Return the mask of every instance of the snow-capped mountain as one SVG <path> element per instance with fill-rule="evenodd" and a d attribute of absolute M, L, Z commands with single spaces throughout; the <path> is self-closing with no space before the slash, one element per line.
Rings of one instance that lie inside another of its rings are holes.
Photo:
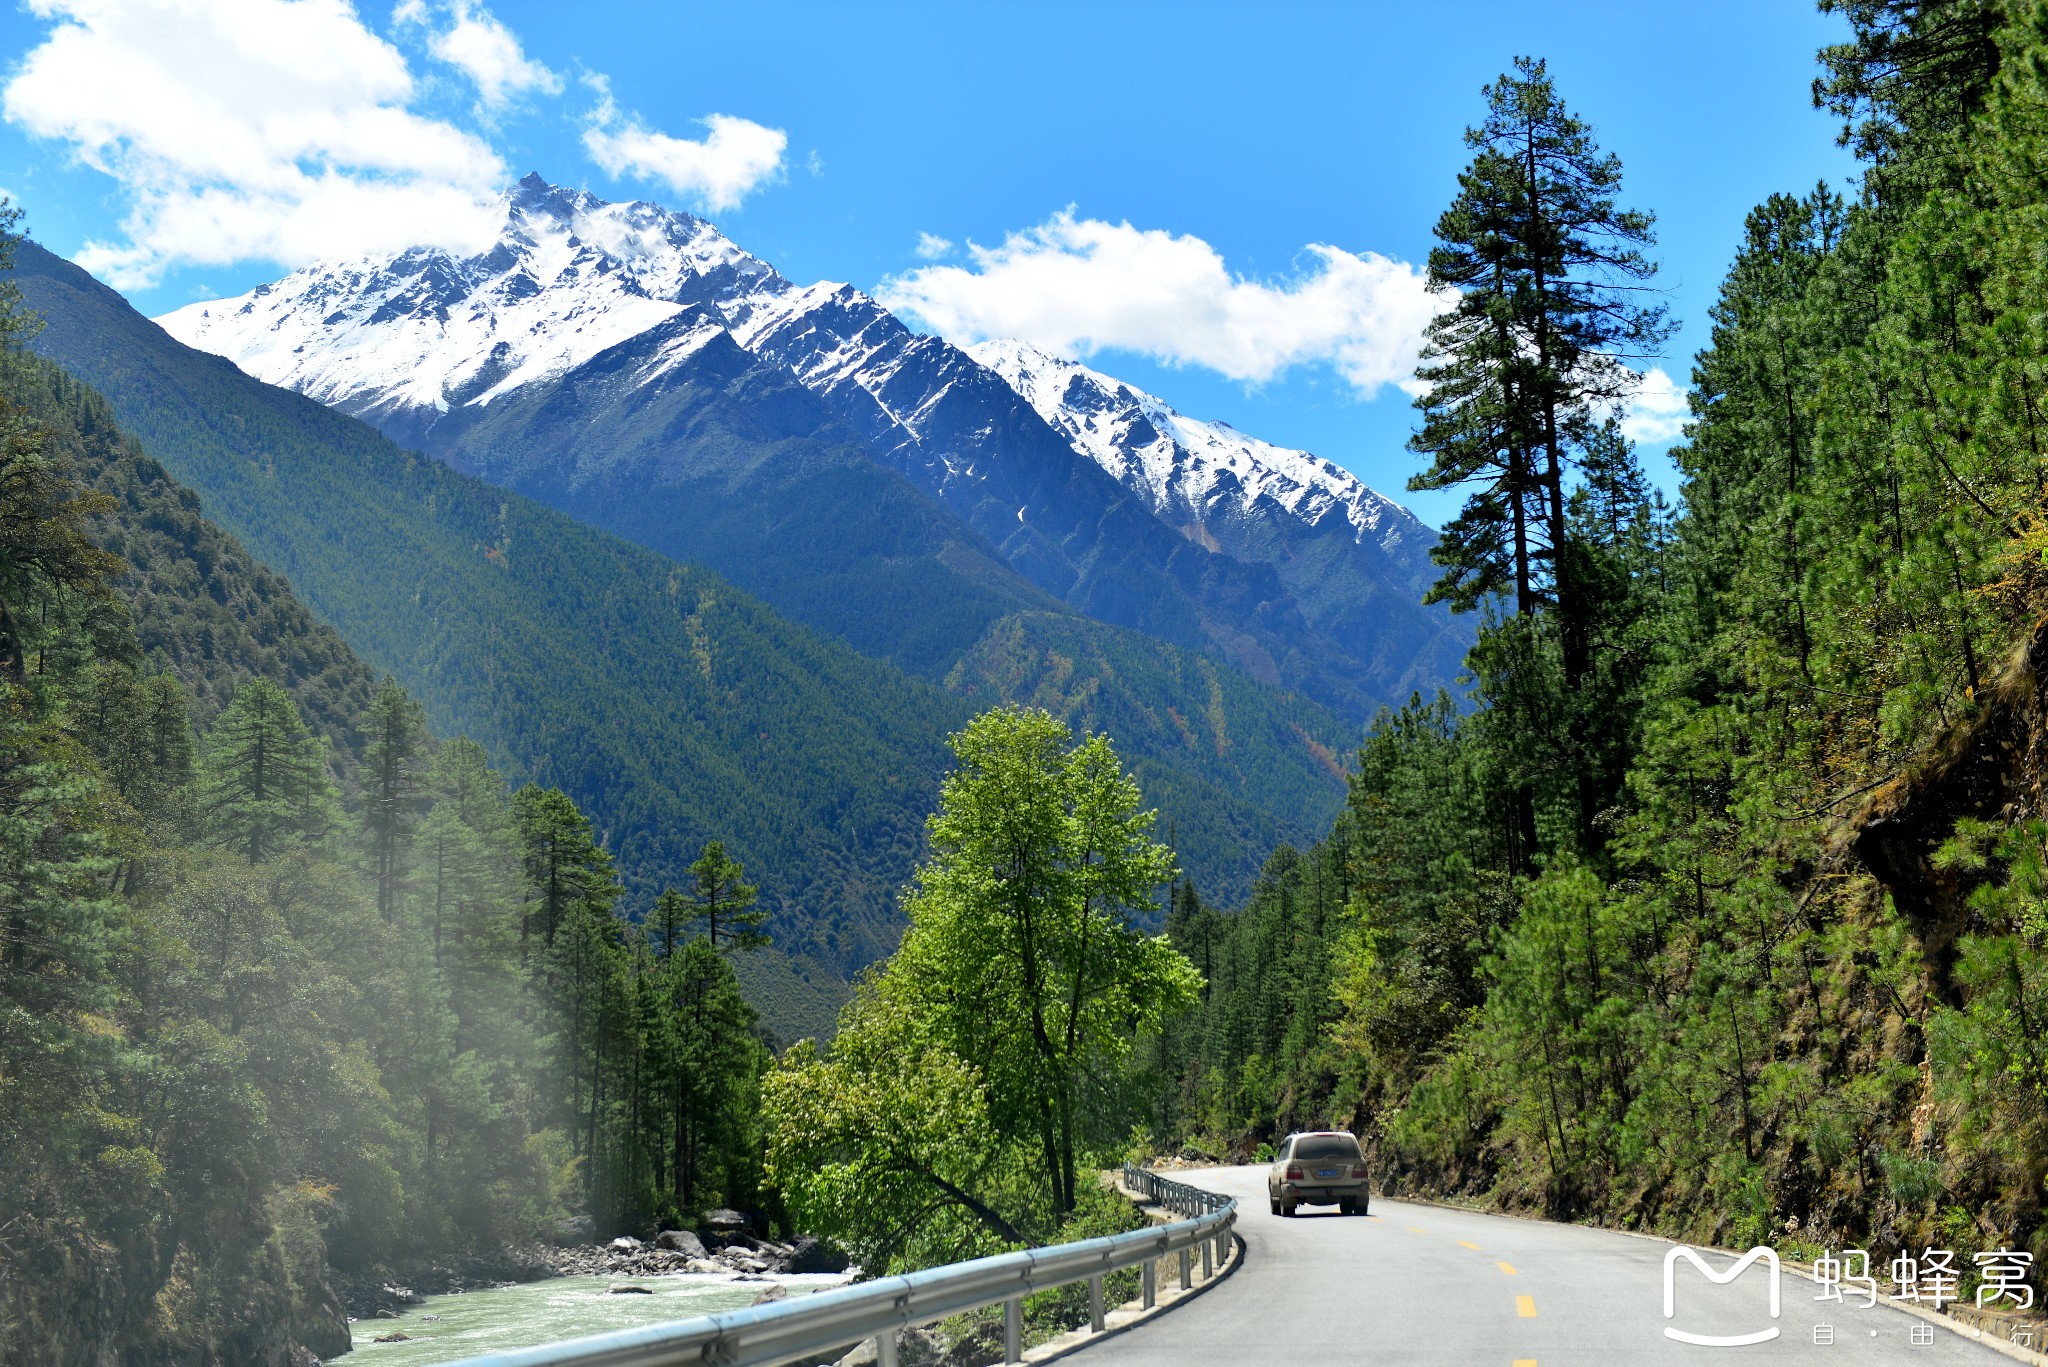
<path fill-rule="evenodd" d="M 786 285 L 766 264 L 748 255 L 705 221 L 643 202 L 609 203 L 530 175 L 506 192 L 502 233 L 491 251 L 467 259 L 427 248 L 306 267 L 239 297 L 190 305 L 155 319 L 180 342 L 227 357 L 255 377 L 370 419 L 406 415 L 409 434 L 455 406 L 484 404 L 517 388 L 566 371 L 672 317 L 687 305 Z"/>
<path fill-rule="evenodd" d="M 1152 395 L 1085 366 L 1011 339 L 996 339 L 969 346 L 968 354 L 1003 377 L 1040 415 L 1123 484 L 1147 499 L 1156 513 L 1179 527 L 1207 529 L 1218 521 L 1256 517 L 1266 504 L 1315 529 L 1334 516 L 1343 520 L 1361 543 L 1369 539 L 1390 554 L 1405 546 L 1430 544 L 1434 534 L 1408 511 L 1330 461 L 1247 436 L 1227 424 L 1188 418 Z"/>
<path fill-rule="evenodd" d="M 1376 662 L 1381 679 L 1397 671 L 1402 652 L 1417 650 L 1417 640 L 1389 631 L 1390 623 L 1409 611 L 1438 573 L 1428 554 L 1437 536 L 1409 512 L 1330 461 L 1246 435 L 1227 424 L 1188 418 L 1154 396 L 1090 368 L 1012 340 L 992 340 L 969 348 L 970 355 L 999 375 L 1053 427 L 1184 537 L 1225 556 L 1274 567 L 1308 622 L 1362 660 Z M 1439 635 L 1415 656 L 1424 663 L 1399 675 L 1403 690 L 1450 676 L 1468 643 L 1463 626 L 1437 616 Z"/>
<path fill-rule="evenodd" d="M 732 453 L 807 440 L 856 448 L 959 519 L 956 535 L 919 513 L 921 545 L 973 542 L 1042 592 L 1086 615 L 1197 647 L 1354 715 L 1453 671 L 1463 640 L 1415 592 L 1432 534 L 1409 514 L 1327 463 L 1174 414 L 1165 404 L 1087 369 L 995 345 L 976 355 L 909 328 L 865 293 L 842 284 L 795 285 L 700 218 L 643 202 L 611 203 L 530 175 L 506 192 L 501 237 L 489 251 L 466 259 L 435 248 L 308 267 L 238 298 L 190 305 L 157 320 L 180 342 L 225 356 L 251 374 L 368 419 L 395 439 L 530 492 L 578 488 L 578 516 L 592 517 L 591 470 L 646 538 L 650 511 L 631 480 L 677 488 L 701 478 L 710 451 L 726 488 L 768 467 Z M 818 414 L 797 411 L 778 376 L 793 377 L 826 405 Z M 572 459 L 579 472 L 535 473 L 535 462 Z M 948 565 L 965 563 L 957 551 L 931 551 Z M 767 370 L 747 376 L 741 351 Z"/>

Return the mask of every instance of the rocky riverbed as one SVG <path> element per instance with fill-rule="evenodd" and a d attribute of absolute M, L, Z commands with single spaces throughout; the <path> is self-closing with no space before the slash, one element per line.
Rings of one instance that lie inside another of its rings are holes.
<path fill-rule="evenodd" d="M 705 1232 L 665 1231 L 648 1240 L 622 1236 L 607 1243 L 560 1246 L 534 1244 L 483 1254 L 458 1255 L 419 1263 L 400 1276 L 373 1275 L 335 1276 L 333 1285 L 350 1319 L 359 1321 L 396 1318 L 431 1296 L 504 1288 L 546 1279 L 585 1276 L 645 1278 L 693 1274 L 743 1279 L 838 1275 L 849 1269 L 845 1255 L 816 1239 L 804 1235 L 786 1242 L 755 1235 L 736 1220 L 708 1221 Z"/>
<path fill-rule="evenodd" d="M 646 1326 L 747 1307 L 763 1301 L 798 1297 L 844 1284 L 845 1275 L 682 1274 L 647 1277 L 575 1274 L 508 1286 L 426 1296 L 385 1318 L 360 1319 L 349 1326 L 354 1351 L 334 1361 L 337 1367 L 418 1367 L 588 1335 Z"/>

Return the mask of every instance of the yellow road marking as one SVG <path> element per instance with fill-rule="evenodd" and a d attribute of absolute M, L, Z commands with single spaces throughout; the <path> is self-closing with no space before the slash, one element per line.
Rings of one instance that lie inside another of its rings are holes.
<path fill-rule="evenodd" d="M 1516 1359 L 1513 1363 L 1513 1367 L 1538 1367 L 1537 1359 Z"/>
<path fill-rule="evenodd" d="M 1473 1251 L 1481 1251 L 1478 1245 L 1467 1241 L 1459 1240 L 1458 1245 Z"/>
<path fill-rule="evenodd" d="M 1516 1298 L 1516 1308 L 1518 1316 L 1522 1318 L 1533 1318 L 1537 1316 L 1535 1304 L 1532 1296 L 1519 1294 Z"/>
<path fill-rule="evenodd" d="M 1427 1234 L 1426 1230 L 1420 1227 L 1410 1226 L 1407 1227 L 1408 1232 L 1419 1234 Z"/>
<path fill-rule="evenodd" d="M 1497 1265 L 1503 1274 L 1512 1276 L 1517 1274 L 1516 1268 L 1512 1265 L 1506 1262 L 1498 1262 Z"/>

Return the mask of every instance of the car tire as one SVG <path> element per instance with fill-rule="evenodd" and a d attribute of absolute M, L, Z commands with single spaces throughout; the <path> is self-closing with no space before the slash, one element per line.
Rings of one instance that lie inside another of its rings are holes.
<path fill-rule="evenodd" d="M 1270 1213 L 1278 1217 L 1282 1212 L 1281 1203 L 1276 1199 L 1269 1196 L 1269 1203 Z"/>

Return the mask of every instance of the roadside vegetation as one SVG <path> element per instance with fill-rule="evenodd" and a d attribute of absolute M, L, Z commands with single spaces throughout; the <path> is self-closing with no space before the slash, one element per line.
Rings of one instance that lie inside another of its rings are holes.
<path fill-rule="evenodd" d="M 1372 1139 L 1386 1184 L 1739 1242 L 2047 1250 L 2041 1013 L 2048 1000 L 2040 745 L 2048 568 L 2043 397 L 2048 374 L 2048 12 L 2018 0 L 1827 0 L 1855 37 L 1822 53 L 1815 95 L 1865 162 L 1858 194 L 1792 187 L 1753 210 L 1697 360 L 1678 508 L 1650 493 L 1609 414 L 1618 379 L 1660 341 L 1650 215 L 1627 208 L 1620 172 L 1538 63 L 1523 62 L 1491 87 L 1429 268 L 1462 302 L 1436 324 L 1414 449 L 1431 462 L 1415 486 L 1463 488 L 1468 502 L 1443 542 L 1437 595 L 1484 616 L 1465 697 L 1417 697 L 1370 728 L 1343 816 L 1314 848 L 1277 852 L 1245 908 L 1225 914 L 1178 889 L 1170 932 L 1207 979 L 1199 1005 L 1147 1046 L 1165 1085 L 1153 1124 L 1161 1140 L 1238 1153 L 1299 1125 L 1348 1123 Z"/>
<path fill-rule="evenodd" d="M 1199 979 L 1184 956 L 1138 924 L 1175 872 L 1171 851 L 1151 838 L 1154 819 L 1104 737 L 1075 740 L 1062 722 L 1037 709 L 1001 708 L 983 714 L 951 739 L 955 760 L 929 828 L 932 851 L 904 899 L 910 925 L 898 952 L 864 980 L 825 1053 L 806 1042 L 787 1052 L 767 1081 L 770 1175 L 805 1228 L 838 1239 L 873 1272 L 929 1266 L 1008 1248 L 1091 1236 L 1130 1227 L 1130 1206 L 1095 1180 L 1100 1169 L 1119 1160 L 1143 1099 L 1129 1061 L 1138 1035 L 1193 1002 Z"/>

